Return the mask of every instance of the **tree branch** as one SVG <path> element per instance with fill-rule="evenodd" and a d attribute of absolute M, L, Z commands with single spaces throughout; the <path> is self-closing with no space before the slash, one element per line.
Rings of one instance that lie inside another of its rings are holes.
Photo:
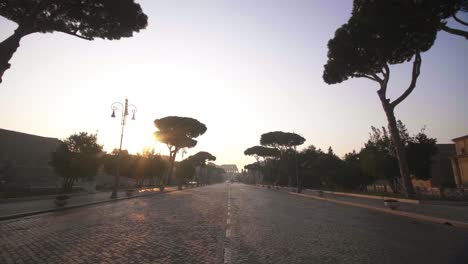
<path fill-rule="evenodd" d="M 468 22 L 466 22 L 457 17 L 456 14 L 453 14 L 453 18 L 458 22 L 464 25 L 464 26 L 468 26 Z"/>
<path fill-rule="evenodd" d="M 445 25 L 447 24 L 443 23 L 440 26 L 441 29 L 449 33 L 456 35 L 462 36 L 468 39 L 468 32 L 458 29 L 451 28 Z"/>
<path fill-rule="evenodd" d="M 371 74 L 372 77 L 376 79 L 380 84 L 383 80 L 381 77 L 376 74 Z"/>
<path fill-rule="evenodd" d="M 410 85 L 402 95 L 391 103 L 391 107 L 394 108 L 400 103 L 407 98 L 414 89 L 416 86 L 416 82 L 419 75 L 420 74 L 421 60 L 420 52 L 418 50 L 415 55 L 415 58 L 413 64 L 412 79 Z"/>
<path fill-rule="evenodd" d="M 56 31 L 60 32 L 73 36 L 86 40 L 93 40 L 93 38 L 87 37 L 82 36 L 75 33 L 63 31 L 64 30 L 58 30 Z"/>
<path fill-rule="evenodd" d="M 351 76 L 351 77 L 355 77 L 358 78 L 362 77 L 365 78 L 378 82 L 380 82 L 380 77 L 379 79 L 377 75 L 376 77 L 374 73 L 374 76 L 370 76 L 363 74 L 354 74 L 352 75 Z"/>
<path fill-rule="evenodd" d="M 382 95 L 384 99 L 385 97 L 386 99 L 386 92 L 388 84 L 388 82 L 390 78 L 390 70 L 387 64 L 385 63 L 382 69 L 382 71 L 384 76 L 382 82 L 380 83 L 381 85 L 381 87 L 379 91 L 379 96 Z"/>

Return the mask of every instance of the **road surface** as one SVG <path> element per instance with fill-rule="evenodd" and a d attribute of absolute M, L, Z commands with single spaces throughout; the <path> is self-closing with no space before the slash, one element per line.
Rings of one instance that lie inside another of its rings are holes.
<path fill-rule="evenodd" d="M 287 193 L 248 185 L 223 183 L 215 185 L 103 204 L 65 211 L 0 222 L 0 263 L 183 263 L 376 263 L 468 263 L 468 230 L 459 229 L 449 226 L 431 224 L 354 207 L 292 195 Z"/>

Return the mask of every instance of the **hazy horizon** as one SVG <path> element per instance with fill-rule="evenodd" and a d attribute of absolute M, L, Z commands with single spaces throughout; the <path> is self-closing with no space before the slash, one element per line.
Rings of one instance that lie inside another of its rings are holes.
<path fill-rule="evenodd" d="M 279 130 L 298 133 L 307 139 L 303 148 L 312 144 L 325 150 L 330 146 L 341 156 L 354 149 L 359 150 L 368 138 L 371 126 L 386 126 L 386 118 L 376 93 L 378 87 L 372 81 L 356 79 L 330 86 L 322 81 L 323 66 L 326 62 L 327 44 L 337 28 L 347 21 L 350 16 L 352 1 L 340 5 L 326 1 L 207 1 L 143 1 L 138 1 L 149 18 L 148 28 L 130 38 L 113 41 L 86 41 L 63 34 L 33 34 L 23 39 L 0 86 L 0 128 L 48 137 L 65 138 L 76 132 L 84 131 L 98 134 L 99 142 L 109 151 L 118 147 L 120 135 L 120 118 L 112 119 L 110 105 L 127 97 L 130 103 L 138 107 L 135 121 L 128 120 L 123 147 L 132 153 L 141 152 L 145 146 L 155 147 L 153 119 L 174 115 L 196 118 L 208 127 L 207 132 L 198 139 L 198 146 L 188 150 L 187 156 L 200 151 L 208 151 L 217 157 L 216 164 L 237 164 L 240 169 L 255 159 L 243 155 L 244 149 L 258 144 L 262 133 Z M 416 89 L 396 110 L 396 117 L 405 123 L 410 133 L 416 133 L 425 125 L 428 136 L 437 138 L 439 143 L 452 143 L 451 139 L 468 134 L 467 74 L 468 64 L 468 49 L 465 39 L 440 32 L 433 48 L 422 55 L 422 68 Z M 411 62 L 393 67 L 389 88 L 390 99 L 398 96 L 409 84 Z M 2 17 L 0 21 L 0 39 L 5 39 L 12 33 L 16 25 Z M 156 152 L 166 153 L 166 146 L 157 145 Z"/>

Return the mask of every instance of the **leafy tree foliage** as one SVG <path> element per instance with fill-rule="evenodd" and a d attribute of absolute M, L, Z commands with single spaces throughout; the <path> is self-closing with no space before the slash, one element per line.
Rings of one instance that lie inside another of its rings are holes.
<path fill-rule="evenodd" d="M 129 154 L 127 150 L 122 150 L 118 158 L 118 149 L 114 149 L 110 154 L 106 154 L 103 159 L 104 171 L 110 175 L 116 175 L 117 167 L 117 163 L 120 162 L 119 171 L 120 176 L 135 179 L 137 186 L 156 186 L 162 177 L 167 172 L 169 165 L 168 160 L 160 155 L 155 153 L 154 149 L 145 149 L 142 154 L 133 155 Z"/>
<path fill-rule="evenodd" d="M 260 144 L 263 146 L 272 147 L 280 151 L 283 151 L 301 145 L 305 142 L 305 138 L 297 134 L 288 132 L 276 131 L 272 131 L 274 132 L 269 132 L 261 135 Z"/>
<path fill-rule="evenodd" d="M 54 168 L 57 174 L 64 178 L 63 185 L 63 191 L 71 191 L 75 182 L 79 179 L 92 178 L 96 175 L 101 164 L 102 146 L 97 143 L 97 135 L 84 132 L 80 132 L 70 136 L 61 142 L 56 151 L 52 153 L 52 158 L 50 163 Z"/>
<path fill-rule="evenodd" d="M 326 153 L 312 145 L 298 153 L 298 172 L 299 176 L 296 183 L 299 193 L 303 187 L 318 188 L 343 189 L 351 190 L 352 189 L 361 188 L 369 183 L 370 180 L 362 173 L 359 166 L 358 157 L 356 153 L 351 153 L 345 156 L 344 160 L 339 158 L 333 151 L 334 150 L 330 147 Z"/>
<path fill-rule="evenodd" d="M 277 149 L 279 152 L 279 159 L 275 160 L 276 165 L 275 168 L 277 175 L 275 182 L 279 185 L 281 178 L 281 171 L 280 169 L 282 163 L 283 167 L 290 168 L 286 165 L 284 165 L 289 156 L 286 156 L 294 152 L 296 152 L 295 148 L 305 142 L 305 138 L 295 133 L 277 131 L 261 134 L 260 145 L 270 147 Z M 284 173 L 288 178 L 288 185 L 292 185 L 292 174 L 293 172 L 289 170 Z M 294 173 L 298 176 L 295 169 Z"/>
<path fill-rule="evenodd" d="M 197 174 L 196 173 L 197 179 L 196 178 L 197 186 L 207 178 L 208 170 L 206 166 L 208 161 L 215 161 L 216 157 L 207 152 L 203 151 L 201 151 L 187 158 L 195 167 L 200 167 L 201 172 L 202 171 L 201 175 Z"/>
<path fill-rule="evenodd" d="M 380 129 L 372 127 L 372 132 L 368 141 L 359 154 L 362 170 L 375 179 L 384 179 L 388 180 L 393 191 L 396 192 L 400 190 L 398 182 L 400 182 L 399 175 L 398 162 L 395 150 L 391 142 L 390 135 L 384 127 Z M 409 170 L 412 176 L 417 179 L 427 180 L 431 177 L 430 173 L 432 158 L 437 152 L 436 139 L 426 136 L 424 127 L 418 134 L 410 136 L 404 124 L 400 121 L 397 121 L 404 148 L 408 161 Z"/>
<path fill-rule="evenodd" d="M 209 161 L 215 161 L 216 159 L 217 158 L 208 152 L 202 151 L 200 151 L 193 155 L 188 157 L 188 160 L 195 166 L 206 166 L 206 163 Z"/>
<path fill-rule="evenodd" d="M 257 161 L 261 158 L 267 159 L 268 158 L 275 158 L 280 156 L 280 155 L 278 150 L 274 148 L 270 148 L 262 146 L 254 146 L 249 148 L 244 151 L 244 155 L 254 156 Z"/>
<path fill-rule="evenodd" d="M 406 151 L 407 153 L 410 172 L 418 179 L 427 180 L 432 177 L 431 173 L 432 157 L 437 154 L 436 139 L 434 138 L 429 138 L 425 133 L 424 128 L 423 130 L 411 138 L 408 142 L 406 146 Z"/>
<path fill-rule="evenodd" d="M 263 175 L 263 181 L 270 183 L 274 182 L 272 173 L 273 169 L 277 167 L 276 164 L 278 164 L 280 156 L 280 152 L 278 149 L 269 147 L 259 146 L 254 146 L 249 148 L 244 151 L 244 155 L 252 156 L 256 159 L 256 163 L 250 164 L 245 169 L 249 170 L 256 175 L 260 173 Z M 262 157 L 263 161 L 259 161 Z"/>
<path fill-rule="evenodd" d="M 167 172 L 170 165 L 167 157 L 155 153 L 154 149 L 145 149 L 141 155 L 136 155 L 136 172 L 138 185 L 145 185 L 153 186 L 157 186 L 163 177 Z"/>
<path fill-rule="evenodd" d="M 179 151 L 184 148 L 191 148 L 197 145 L 197 141 L 194 139 L 206 132 L 207 128 L 204 124 L 195 119 L 187 117 L 169 116 L 154 121 L 155 125 L 159 130 L 154 133 L 157 140 L 167 145 L 170 153 L 169 159 L 170 167 L 167 176 L 163 177 L 160 186 L 161 190 L 164 190 L 165 185 L 167 184 L 167 180 L 172 176 L 176 156 Z"/>
<path fill-rule="evenodd" d="M 147 17 L 143 12 L 139 4 L 137 4 L 132 0 L 20 0 L 4 0 L 0 2 L 0 15 L 18 24 L 18 26 L 13 35 L 0 43 L 0 82 L 4 73 L 10 66 L 9 61 L 19 46 L 20 41 L 23 37 L 33 33 L 46 33 L 59 32 L 83 39 L 88 40 L 99 38 L 113 40 L 132 36 L 133 32 L 137 32 L 147 26 Z"/>
<path fill-rule="evenodd" d="M 120 159 L 120 164 L 119 171 L 121 176 L 130 178 L 133 176 L 133 172 L 135 168 L 135 162 L 133 156 L 129 154 L 127 150 L 121 150 L 119 158 L 117 155 L 119 151 L 118 149 L 114 149 L 110 154 L 105 154 L 102 161 L 104 170 L 107 174 L 112 175 L 116 175 L 117 168 L 117 164 L 119 163 L 118 159 Z"/>
<path fill-rule="evenodd" d="M 206 166 L 206 174 L 202 176 L 201 181 L 202 184 L 206 184 L 219 183 L 224 181 L 224 177 L 225 171 L 224 169 L 220 168 L 215 164 L 211 162 L 208 162 Z"/>
<path fill-rule="evenodd" d="M 175 176 L 177 180 L 178 188 L 181 189 L 183 184 L 187 184 L 187 182 L 192 181 L 195 174 L 195 168 L 191 160 L 186 159 L 178 163 L 177 168 L 175 172 Z"/>

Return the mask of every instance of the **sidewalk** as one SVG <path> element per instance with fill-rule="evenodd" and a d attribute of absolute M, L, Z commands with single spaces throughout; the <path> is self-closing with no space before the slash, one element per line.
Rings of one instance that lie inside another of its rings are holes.
<path fill-rule="evenodd" d="M 409 214 L 421 216 L 419 219 L 428 218 L 435 218 L 444 219 L 448 222 L 462 222 L 468 227 L 468 206 L 444 205 L 439 205 L 419 203 L 413 203 L 401 202 L 397 210 L 390 210 L 384 206 L 383 197 L 381 199 L 358 197 L 346 195 L 342 195 L 325 191 L 322 198 L 318 198 L 317 190 L 304 189 L 301 195 L 305 196 L 314 197 L 321 200 L 325 200 L 347 203 L 352 203 L 356 205 L 361 205 L 364 207 L 378 208 L 375 210 L 390 212 L 396 214 L 403 213 L 400 215 Z M 281 187 L 279 191 L 294 193 L 295 188 L 289 187 Z M 270 190 L 277 190 L 273 188 Z"/>
<path fill-rule="evenodd" d="M 124 199 L 127 199 L 125 191 L 118 191 L 118 199 L 110 199 L 111 191 L 107 191 L 105 192 L 97 192 L 93 194 L 75 195 L 71 195 L 67 205 L 62 208 L 58 207 L 54 204 L 55 196 L 47 196 L 40 200 L 18 201 L 4 201 L 0 202 L 0 220 L 12 219 L 15 218 L 58 210 L 99 203 Z M 153 188 L 155 189 L 144 189 L 145 191 L 141 190 L 130 197 L 137 197 L 160 193 L 159 189 Z M 164 192 L 170 192 L 176 190 L 176 187 L 166 187 Z"/>
<path fill-rule="evenodd" d="M 400 202 L 400 205 L 397 210 L 400 211 L 419 214 L 424 215 L 435 217 L 451 219 L 457 221 L 468 222 L 468 206 L 441 205 L 423 204 L 416 204 L 406 203 Z M 383 199 L 370 199 L 358 197 L 354 197 L 334 194 L 324 193 L 324 198 L 336 200 L 345 201 L 363 204 L 381 208 L 386 208 L 384 205 Z M 316 191 L 306 189 L 302 193 L 309 195 L 317 195 Z"/>

